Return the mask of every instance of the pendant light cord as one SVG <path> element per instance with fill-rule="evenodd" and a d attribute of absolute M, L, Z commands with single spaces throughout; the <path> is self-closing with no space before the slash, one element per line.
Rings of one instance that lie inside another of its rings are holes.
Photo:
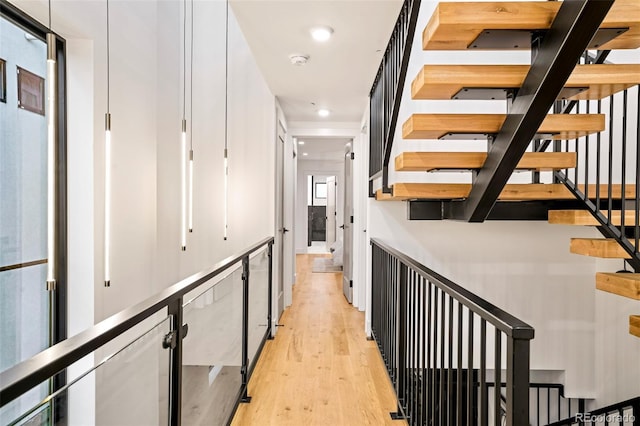
<path fill-rule="evenodd" d="M 227 158 L 228 140 L 228 92 L 229 56 L 229 0 L 226 0 L 226 13 L 225 36 L 225 129 L 224 148 L 224 152 L 225 158 Z"/>
<path fill-rule="evenodd" d="M 106 37 L 107 59 L 106 57 L 107 64 L 107 68 L 106 72 L 107 76 L 107 114 L 111 113 L 110 112 L 110 35 L 109 12 L 109 0 L 106 0 Z"/>
<path fill-rule="evenodd" d="M 183 3 L 183 114 L 182 119 L 183 117 L 183 123 L 186 119 L 186 35 L 187 13 L 187 0 L 184 0 Z"/>
<path fill-rule="evenodd" d="M 193 62 L 194 40 L 194 2 L 195 1 L 191 0 L 191 22 L 190 53 L 190 115 L 192 126 L 192 130 L 190 133 L 190 145 L 191 157 L 193 154 L 193 92 Z"/>
<path fill-rule="evenodd" d="M 48 22 L 49 32 L 51 32 L 52 25 L 51 20 L 52 22 L 51 13 L 51 0 L 49 0 L 48 3 Z"/>

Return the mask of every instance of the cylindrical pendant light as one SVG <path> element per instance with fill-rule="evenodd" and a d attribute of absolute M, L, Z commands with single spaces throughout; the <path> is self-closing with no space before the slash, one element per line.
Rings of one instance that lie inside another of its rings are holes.
<path fill-rule="evenodd" d="M 105 287 L 110 287 L 111 281 L 110 273 L 111 229 L 111 126 L 110 103 L 110 49 L 109 16 L 109 0 L 106 0 L 106 58 L 107 62 L 106 67 L 107 97 L 105 119 L 105 133 L 104 156 L 104 283 Z"/>
<path fill-rule="evenodd" d="M 188 197 L 189 195 L 188 204 L 188 228 L 190 233 L 193 232 L 193 185 L 194 163 L 193 138 L 193 51 L 194 39 L 193 41 L 194 23 L 194 2 L 191 0 L 191 24 L 190 28 L 191 32 L 190 43 L 190 109 L 191 125 L 190 140 L 189 163 L 189 184 Z"/>
<path fill-rule="evenodd" d="M 56 54 L 56 37 L 51 30 L 51 0 L 49 0 L 49 31 L 46 36 L 47 50 L 47 88 L 46 92 L 47 100 L 47 162 L 48 166 L 47 173 L 47 269 L 46 288 L 54 291 L 56 284 L 55 268 L 56 258 L 55 242 L 56 206 L 56 151 L 57 129 L 57 113 L 56 109 L 57 99 L 56 93 L 57 83 Z"/>

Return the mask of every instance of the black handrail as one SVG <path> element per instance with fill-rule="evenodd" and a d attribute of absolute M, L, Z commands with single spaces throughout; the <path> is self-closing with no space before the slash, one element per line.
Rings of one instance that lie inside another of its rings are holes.
<path fill-rule="evenodd" d="M 571 426 L 575 424 L 588 424 L 601 423 L 608 424 L 612 422 L 618 424 L 631 424 L 636 425 L 640 424 L 640 396 L 592 411 L 585 412 L 557 422 L 552 423 L 546 426 Z M 606 417 L 611 415 L 623 417 L 627 415 L 634 418 L 625 421 L 615 420 L 596 421 L 596 418 L 602 416 Z"/>
<path fill-rule="evenodd" d="M 408 419 L 410 425 L 439 424 L 485 424 L 489 416 L 489 393 L 486 385 L 488 368 L 494 370 L 494 383 L 498 384 L 493 393 L 495 410 L 501 410 L 503 397 L 499 386 L 502 376 L 502 349 L 506 347 L 506 425 L 529 424 L 529 371 L 530 341 L 535 334 L 532 327 L 377 239 L 372 239 L 372 336 L 377 344 L 396 392 L 399 407 L 392 417 Z M 494 345 L 487 345 L 487 324 L 494 327 Z M 489 356 L 493 356 L 495 362 L 489 366 Z M 497 411 L 493 418 L 500 418 L 502 413 Z M 474 360 L 475 353 L 479 353 L 479 359 Z M 477 325 L 479 332 L 473 333 Z"/>
<path fill-rule="evenodd" d="M 195 274 L 179 282 L 151 297 L 104 320 L 90 328 L 35 355 L 31 358 L 0 373 L 0 407 L 8 403 L 76 362 L 161 310 L 167 307 L 169 315 L 175 315 L 172 328 L 177 334 L 177 348 L 172 350 L 172 363 L 181 356 L 182 339 L 186 330 L 183 330 L 181 317 L 183 296 L 194 289 L 234 266 L 241 261 L 246 262 L 251 254 L 266 246 L 268 247 L 270 258 L 274 237 L 268 237 L 237 254 L 232 255 L 218 262 L 208 269 Z M 178 401 L 173 400 L 170 405 L 174 406 L 171 415 L 171 424 L 180 424 Z M 243 393 L 246 397 L 246 385 L 250 371 L 247 364 L 249 360 L 243 359 Z M 268 306 L 268 315 L 267 336 L 271 333 L 271 306 Z M 179 392 L 180 383 L 171 382 L 172 392 Z M 269 276 L 269 293 L 271 290 L 273 277 Z M 244 281 L 246 286 L 248 282 L 248 276 Z M 176 357 L 176 349 L 180 356 Z M 173 367 L 181 366 L 181 362 Z"/>
<path fill-rule="evenodd" d="M 415 32 L 421 0 L 405 0 L 396 22 L 370 92 L 370 147 L 369 176 L 371 180 L 381 176 L 383 180 L 383 190 L 388 190 L 388 169 L 396 126 Z"/>

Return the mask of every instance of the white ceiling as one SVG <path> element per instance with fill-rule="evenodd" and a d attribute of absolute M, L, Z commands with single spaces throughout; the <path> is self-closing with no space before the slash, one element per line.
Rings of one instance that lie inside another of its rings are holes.
<path fill-rule="evenodd" d="M 401 0 L 231 0 L 232 8 L 260 68 L 273 94 L 278 98 L 288 121 L 351 121 L 360 122 L 363 116 L 371 86 L 402 4 Z M 310 28 L 319 25 L 328 25 L 334 29 L 333 37 L 327 43 L 318 43 L 312 39 L 309 32 Z M 292 54 L 305 54 L 311 57 L 305 66 L 293 66 L 288 57 Z M 317 115 L 317 108 L 329 108 L 331 116 L 323 119 Z"/>
<path fill-rule="evenodd" d="M 308 137 L 304 138 L 298 138 L 298 142 L 302 141 L 306 142 L 302 145 L 299 143 L 297 151 L 299 160 L 327 160 L 338 161 L 343 159 L 345 154 L 345 145 L 351 141 L 351 139 L 341 138 L 327 138 Z"/>

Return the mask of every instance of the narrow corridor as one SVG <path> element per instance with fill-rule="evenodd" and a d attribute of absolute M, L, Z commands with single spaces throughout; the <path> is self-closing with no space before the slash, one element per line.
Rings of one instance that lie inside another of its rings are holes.
<path fill-rule="evenodd" d="M 250 404 L 241 404 L 232 424 L 237 426 L 252 425 L 327 425 L 346 426 L 407 424 L 402 421 L 392 421 L 389 415 L 396 407 L 394 393 L 375 343 L 367 340 L 364 331 L 364 314 L 347 303 L 342 293 L 342 273 L 311 273 L 313 259 L 319 255 L 297 255 L 297 281 L 293 291 L 293 304 L 283 313 L 276 338 L 267 342 L 249 385 L 249 395 L 253 398 Z"/>

